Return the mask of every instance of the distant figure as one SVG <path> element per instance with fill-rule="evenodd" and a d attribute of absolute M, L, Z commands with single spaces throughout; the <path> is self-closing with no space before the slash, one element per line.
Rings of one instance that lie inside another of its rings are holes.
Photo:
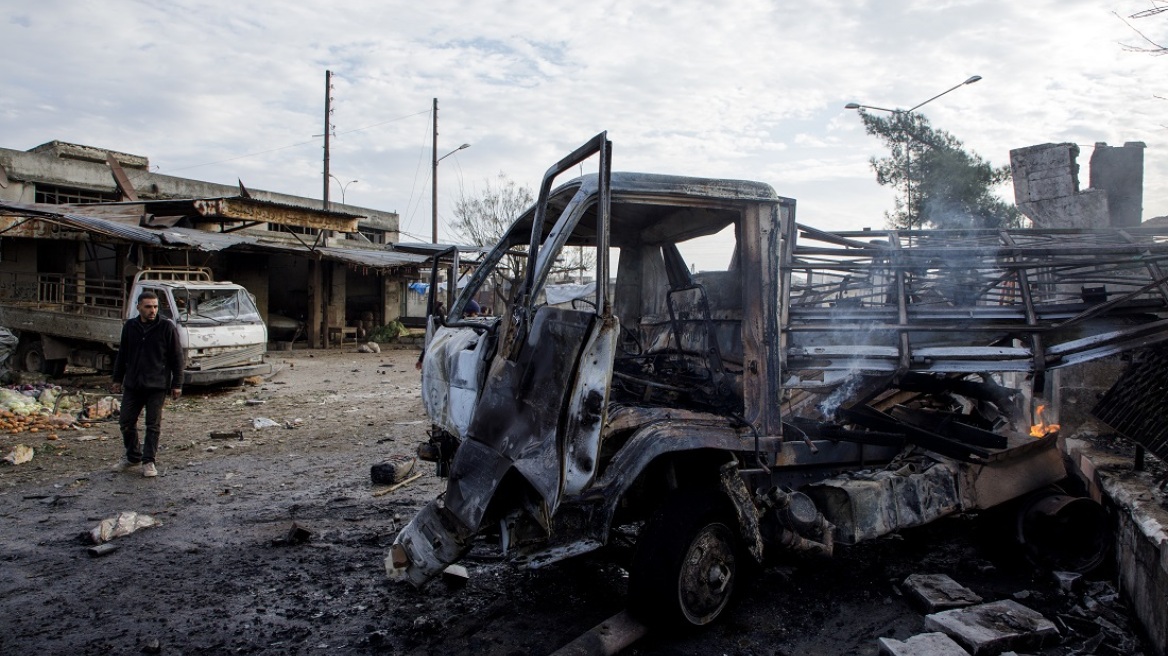
<path fill-rule="evenodd" d="M 475 300 L 470 299 L 464 308 L 464 317 L 478 317 L 481 311 L 479 304 Z"/>
<path fill-rule="evenodd" d="M 115 471 L 124 471 L 141 464 L 143 477 L 157 477 L 155 461 L 161 430 L 162 408 L 168 391 L 174 400 L 180 397 L 184 366 L 183 353 L 176 326 L 171 320 L 158 316 L 159 300 L 155 293 L 147 291 L 140 294 L 137 303 L 138 316 L 127 320 L 123 326 L 119 349 L 114 363 L 112 392 L 121 395 L 120 424 L 126 455 L 115 467 Z M 137 424 L 144 408 L 146 419 L 145 446 L 140 443 Z"/>

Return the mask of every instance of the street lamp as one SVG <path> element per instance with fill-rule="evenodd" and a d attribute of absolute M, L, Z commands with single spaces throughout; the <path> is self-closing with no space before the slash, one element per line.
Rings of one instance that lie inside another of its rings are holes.
<path fill-rule="evenodd" d="M 891 109 L 852 102 L 846 104 L 845 109 L 857 110 L 866 109 L 887 112 L 894 115 L 908 116 L 921 107 L 963 86 L 972 84 L 983 79 L 978 75 L 973 75 L 962 82 L 906 110 L 902 109 Z M 905 181 L 906 191 L 906 205 L 908 209 L 908 228 L 912 229 L 914 219 L 911 189 L 911 144 L 906 143 L 905 157 L 906 161 Z"/>
<path fill-rule="evenodd" d="M 340 187 L 342 196 L 342 204 L 345 205 L 345 192 L 348 186 L 359 181 L 355 180 L 352 180 L 346 183 L 342 183 L 342 181 L 334 175 L 330 174 L 329 177 L 336 181 Z"/>
<path fill-rule="evenodd" d="M 442 160 L 459 151 L 470 147 L 470 143 L 464 143 L 457 148 L 447 153 L 441 157 L 437 157 L 437 152 L 436 147 L 433 151 L 432 174 L 432 243 L 438 244 L 438 221 L 437 198 L 437 179 L 438 163 Z M 437 140 L 435 135 L 435 146 Z"/>

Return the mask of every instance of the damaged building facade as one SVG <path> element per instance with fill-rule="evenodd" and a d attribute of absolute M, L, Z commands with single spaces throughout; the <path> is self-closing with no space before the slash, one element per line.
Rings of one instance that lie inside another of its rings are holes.
<path fill-rule="evenodd" d="M 129 279 L 139 268 L 175 265 L 209 267 L 217 278 L 241 283 L 252 293 L 274 341 L 304 340 L 318 348 L 398 319 L 405 312 L 407 284 L 417 276 L 427 256 L 392 250 L 397 238 L 397 214 L 334 203 L 324 210 L 319 200 L 205 182 L 152 173 L 146 157 L 68 143 L 50 142 L 27 151 L 0 149 L 0 274 L 9 278 L 39 274 Z"/>

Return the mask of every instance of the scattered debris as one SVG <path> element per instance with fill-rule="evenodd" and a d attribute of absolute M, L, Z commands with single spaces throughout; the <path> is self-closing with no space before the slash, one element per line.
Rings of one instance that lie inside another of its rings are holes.
<path fill-rule="evenodd" d="M 236 439 L 243 440 L 243 430 L 236 430 L 234 431 L 221 431 L 219 432 L 213 431 L 208 434 L 211 439 Z"/>
<path fill-rule="evenodd" d="M 33 459 L 34 453 L 33 448 L 23 444 L 18 444 L 2 459 L 12 465 L 17 465 L 29 462 Z"/>
<path fill-rule="evenodd" d="M 111 396 L 105 396 L 94 404 L 86 406 L 84 412 L 85 417 L 92 420 L 97 419 L 103 419 L 119 413 L 120 409 L 120 402 L 118 398 Z"/>
<path fill-rule="evenodd" d="M 905 579 L 903 586 L 911 598 L 923 608 L 925 613 L 932 613 L 944 610 L 969 606 L 983 601 L 983 599 L 972 591 L 959 584 L 949 576 L 942 574 L 913 574 Z"/>
<path fill-rule="evenodd" d="M 460 589 L 466 586 L 469 579 L 469 573 L 465 566 L 455 564 L 445 568 L 442 574 L 442 579 L 449 589 Z"/>
<path fill-rule="evenodd" d="M 161 653 L 161 646 L 160 642 L 156 637 L 147 641 L 147 642 L 141 649 L 142 653 L 149 654 L 157 654 Z"/>
<path fill-rule="evenodd" d="M 263 417 L 257 417 L 252 420 L 252 425 L 254 429 L 259 430 L 267 428 L 276 427 L 280 426 L 279 423 L 269 418 Z"/>
<path fill-rule="evenodd" d="M 286 542 L 293 544 L 298 544 L 306 542 L 311 538 L 312 532 L 296 523 L 293 522 L 286 537 Z"/>
<path fill-rule="evenodd" d="M 118 549 L 117 545 L 110 543 L 105 543 L 89 547 L 87 550 L 90 556 L 97 557 L 107 555 Z"/>
<path fill-rule="evenodd" d="M 392 456 L 384 462 L 371 466 L 371 479 L 374 484 L 389 485 L 401 482 L 412 472 L 417 460 L 416 458 L 399 454 Z"/>
<path fill-rule="evenodd" d="M 377 497 L 390 493 L 416 480 L 422 476 L 422 472 L 418 472 L 409 478 L 397 483 L 381 489 L 377 490 L 372 493 L 372 496 Z"/>
<path fill-rule="evenodd" d="M 249 406 L 255 406 L 265 404 L 266 400 L 256 398 L 246 399 L 245 404 Z"/>
<path fill-rule="evenodd" d="M 300 418 L 295 418 L 295 419 L 284 422 L 284 428 L 289 429 L 294 429 L 298 428 L 304 424 L 304 419 Z"/>
<path fill-rule="evenodd" d="M 925 616 L 925 629 L 932 631 L 942 631 L 959 642 L 975 656 L 986 654 L 997 654 L 1008 649 L 1027 648 L 1040 648 L 1047 642 L 1057 640 L 1060 634 L 1054 624 L 1035 611 L 1012 600 L 1003 600 L 970 607 L 945 611 Z"/>
<path fill-rule="evenodd" d="M 152 516 L 131 511 L 124 511 L 115 517 L 102 520 L 100 524 L 90 531 L 89 535 L 94 544 L 103 544 L 115 538 L 128 535 L 140 529 L 154 527 L 160 525 Z"/>
<path fill-rule="evenodd" d="M 619 653 L 647 633 L 647 627 L 636 619 L 626 611 L 621 611 L 591 629 L 552 654 L 552 656 L 579 656 L 602 655 L 607 656 Z"/>
<path fill-rule="evenodd" d="M 253 386 L 257 386 L 261 385 L 264 381 L 263 376 L 257 376 L 245 377 L 242 381 L 244 385 Z"/>
<path fill-rule="evenodd" d="M 381 351 L 380 345 L 375 342 L 369 342 L 360 345 L 357 349 L 357 352 L 362 353 L 380 353 Z"/>
<path fill-rule="evenodd" d="M 933 632 L 915 635 L 904 641 L 884 637 L 878 639 L 881 654 L 886 654 L 890 656 L 969 656 L 968 652 L 944 633 Z"/>

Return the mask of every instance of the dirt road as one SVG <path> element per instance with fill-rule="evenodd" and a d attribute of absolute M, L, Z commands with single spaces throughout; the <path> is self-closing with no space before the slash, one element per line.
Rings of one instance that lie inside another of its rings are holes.
<path fill-rule="evenodd" d="M 296 654 L 339 653 L 523 655 L 549 653 L 622 608 L 628 548 L 618 548 L 530 573 L 483 556 L 470 558 L 471 582 L 459 590 L 437 583 L 420 591 L 385 580 L 382 560 L 399 527 L 444 487 L 427 463 L 418 464 L 425 476 L 393 493 L 373 497 L 369 466 L 396 454 L 412 454 L 428 427 L 419 400 L 415 350 L 364 354 L 335 350 L 273 353 L 276 374 L 259 386 L 188 394 L 167 408 L 158 479 L 108 471 L 121 455 L 117 424 L 108 422 L 46 440 L 42 434 L 0 434 L 0 454 L 23 442 L 37 450 L 32 462 L 0 469 L 0 654 Z M 1067 596 L 1031 569 L 995 562 L 981 545 L 970 541 L 971 523 L 957 519 L 843 551 L 835 560 L 776 563 L 759 572 L 726 622 L 701 632 L 683 635 L 650 634 L 627 654 L 877 654 L 876 637 L 905 638 L 921 630 L 923 618 L 899 592 L 898 583 L 913 572 L 947 573 L 988 599 L 1019 597 L 1043 613 L 1071 615 L 1084 594 L 1106 599 L 1106 584 Z M 116 551 L 92 557 L 80 535 L 123 511 L 147 513 L 162 524 L 113 540 Z M 1065 654 L 1088 637 L 1088 629 L 1058 644 L 1038 654 Z M 105 380 L 83 376 L 64 381 L 98 395 Z M 306 542 L 286 542 L 293 523 L 312 532 Z M 1110 601 L 1114 622 L 1126 622 L 1120 602 Z M 243 439 L 212 439 L 209 434 L 238 431 Z M 264 417 L 278 426 L 253 428 Z"/>

